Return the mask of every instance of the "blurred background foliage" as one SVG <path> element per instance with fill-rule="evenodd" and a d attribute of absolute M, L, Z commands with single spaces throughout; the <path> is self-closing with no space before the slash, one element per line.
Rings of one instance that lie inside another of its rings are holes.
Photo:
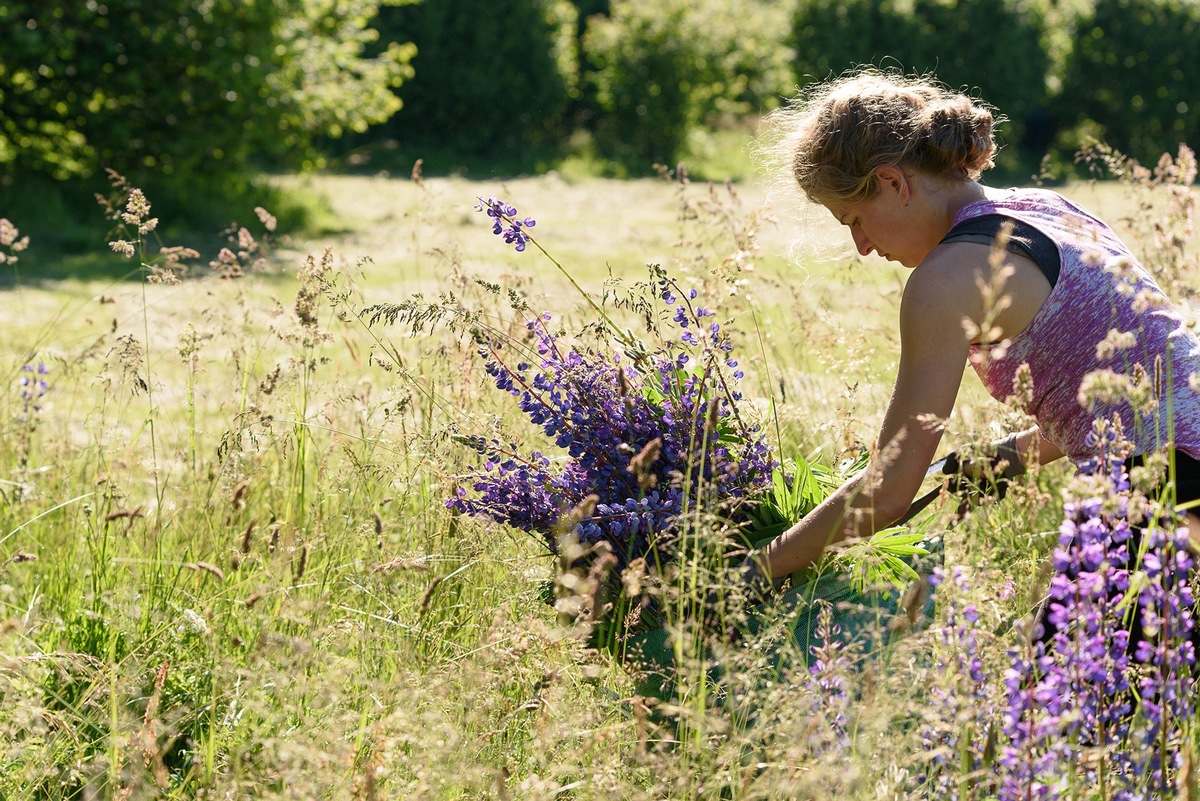
<path fill-rule="evenodd" d="M 1200 3 L 1195 0 L 717 0 L 40 0 L 0 0 L 0 199 L 9 217 L 36 191 L 43 197 L 37 219 L 25 219 L 22 229 L 69 243 L 79 206 L 105 187 L 105 168 L 121 171 L 199 227 L 226 218 L 230 203 L 266 193 L 271 171 L 358 170 L 407 176 L 419 158 L 426 173 L 497 177 L 557 169 L 568 175 L 638 176 L 684 160 L 694 176 L 743 178 L 752 168 L 744 144 L 760 118 L 808 83 L 862 63 L 930 74 L 994 103 L 1006 117 L 998 180 L 1026 181 L 1034 174 L 1069 177 L 1077 149 L 1092 136 L 1146 163 L 1199 139 Z"/>

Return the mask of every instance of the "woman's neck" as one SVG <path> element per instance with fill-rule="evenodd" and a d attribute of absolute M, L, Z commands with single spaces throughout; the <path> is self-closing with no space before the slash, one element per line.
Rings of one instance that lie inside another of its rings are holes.
<path fill-rule="evenodd" d="M 928 206 L 933 212 L 945 232 L 949 231 L 958 212 L 966 206 L 989 198 L 991 190 L 974 180 L 956 181 L 944 181 L 930 179 L 925 182 L 925 199 Z"/>

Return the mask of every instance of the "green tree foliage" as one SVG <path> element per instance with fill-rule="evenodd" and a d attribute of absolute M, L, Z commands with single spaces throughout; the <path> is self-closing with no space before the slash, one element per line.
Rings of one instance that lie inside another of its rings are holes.
<path fill-rule="evenodd" d="M 789 40 L 796 53 L 795 72 L 802 86 L 838 75 L 851 68 L 865 64 L 881 65 L 890 56 L 894 45 L 913 33 L 910 18 L 900 10 L 896 0 L 797 0 Z"/>
<path fill-rule="evenodd" d="M 836 75 L 853 66 L 868 64 L 937 76 L 942 82 L 986 99 L 1011 121 L 1000 137 L 1018 147 L 1001 150 L 1001 165 L 1016 169 L 1021 154 L 1026 165 L 1038 162 L 1048 143 L 1045 105 L 1050 62 L 1045 45 L 1047 28 L 1039 5 L 1025 0 L 915 0 L 903 5 L 892 0 L 799 0 L 794 20 L 792 44 L 797 54 L 796 71 L 803 84 Z"/>
<path fill-rule="evenodd" d="M 611 0 L 572 0 L 579 20 L 576 27 L 577 73 L 578 92 L 572 104 L 572 120 L 574 124 L 589 129 L 594 126 L 594 121 L 601 111 L 595 95 L 595 83 L 588 78 L 589 74 L 596 71 L 596 66 L 589 57 L 584 45 L 584 37 L 590 20 L 594 17 L 607 17 L 610 13 L 612 4 Z"/>
<path fill-rule="evenodd" d="M 1045 107 L 1050 60 L 1045 47 L 1046 35 L 1045 22 L 1036 5 L 1024 0 L 915 0 L 913 11 L 917 32 L 898 52 L 907 56 L 914 70 L 936 73 L 946 84 L 976 93 L 997 107 L 1011 122 L 1000 129 L 1001 141 L 1006 144 L 999 157 L 1001 166 L 1016 168 L 1019 154 L 1026 154 L 1025 166 L 1037 165 L 1049 143 L 1046 136 Z"/>
<path fill-rule="evenodd" d="M 689 133 L 702 124 L 713 124 L 723 117 L 747 115 L 771 109 L 791 85 L 790 53 L 783 41 L 787 19 L 785 4 L 771 0 L 748 0 L 733 6 L 722 0 L 662 0 L 653 4 L 632 0 L 613 0 L 609 17 L 591 17 L 583 44 L 595 72 L 591 75 L 603 115 L 595 130 L 601 151 L 636 170 L 647 171 L 654 162 L 673 163 L 683 154 Z"/>
<path fill-rule="evenodd" d="M 1096 0 L 1092 12 L 1079 19 L 1074 47 L 1066 65 L 1060 108 L 1065 126 L 1075 135 L 1064 136 L 1063 147 L 1073 153 L 1081 145 L 1079 134 L 1089 134 L 1146 164 L 1154 164 L 1163 152 L 1175 153 L 1181 142 L 1200 146 L 1200 28 L 1200 4 L 1192 0 Z"/>
<path fill-rule="evenodd" d="M 524 148 L 541 148 L 556 142 L 566 127 L 566 111 L 577 86 L 576 15 L 574 6 L 565 0 L 429 0 L 420 4 L 382 10 L 379 21 L 382 41 L 411 41 L 417 46 L 413 79 L 404 85 L 401 95 L 405 106 L 382 130 L 405 146 L 416 144 L 459 154 L 509 157 Z"/>
<path fill-rule="evenodd" d="M 386 119 L 400 106 L 393 90 L 405 76 L 410 49 L 397 43 L 368 59 L 363 51 L 376 35 L 369 26 L 378 0 L 108 0 L 103 3 L 54 0 L 13 0 L 0 4 L 0 169 L 8 175 L 47 175 L 59 180 L 90 176 L 101 167 L 112 167 L 139 181 L 146 175 L 177 185 L 204 179 L 211 184 L 241 176 L 254 161 L 295 164 L 314 155 L 311 144 L 315 136 L 336 136 Z"/>

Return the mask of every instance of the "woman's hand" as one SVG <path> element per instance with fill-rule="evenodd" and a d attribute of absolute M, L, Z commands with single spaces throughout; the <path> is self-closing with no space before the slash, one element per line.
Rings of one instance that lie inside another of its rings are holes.
<path fill-rule="evenodd" d="M 1004 499 L 1010 482 L 1015 478 L 1025 473 L 1024 461 L 1017 445 L 1017 435 L 1015 434 L 990 446 L 982 458 L 961 457 L 956 451 L 948 454 L 943 472 L 948 475 L 947 489 L 960 497 L 966 506 L 975 506 L 985 498 Z"/>
<path fill-rule="evenodd" d="M 960 514 L 989 497 L 1003 500 L 1012 481 L 1027 472 L 1027 463 L 1043 464 L 1063 457 L 1062 451 L 1053 443 L 1041 436 L 1039 429 L 1034 428 L 1010 436 L 989 446 L 981 457 L 965 457 L 953 452 L 947 456 L 943 473 L 950 476 L 946 488 L 961 498 Z"/>

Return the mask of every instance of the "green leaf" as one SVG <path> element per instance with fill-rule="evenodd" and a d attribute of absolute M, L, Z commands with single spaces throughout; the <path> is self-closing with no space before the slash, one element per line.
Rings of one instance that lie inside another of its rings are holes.
<path fill-rule="evenodd" d="M 925 540 L 924 534 L 901 527 L 891 527 L 875 533 L 872 537 L 847 547 L 832 558 L 833 566 L 851 573 L 851 581 L 857 591 L 864 592 L 873 586 L 884 584 L 900 585 L 914 580 L 920 577 L 912 564 L 912 560 L 930 553 L 921 543 Z"/>

